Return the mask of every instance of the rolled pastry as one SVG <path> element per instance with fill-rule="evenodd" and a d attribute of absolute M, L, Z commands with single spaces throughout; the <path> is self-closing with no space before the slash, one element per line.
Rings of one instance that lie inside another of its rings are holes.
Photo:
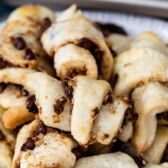
<path fill-rule="evenodd" d="M 158 127 L 154 141 L 151 147 L 146 151 L 145 150 L 144 156 L 146 160 L 150 163 L 161 164 L 159 163 L 163 160 L 164 162 L 164 153 L 166 149 L 167 151 L 168 137 L 168 127 L 163 126 L 159 126 L 161 127 Z"/>
<path fill-rule="evenodd" d="M 34 114 L 29 112 L 27 108 L 26 109 L 27 99 L 27 95 L 26 95 L 23 96 L 19 87 L 12 85 L 8 85 L 4 91 L 0 93 L 0 106 L 5 109 L 2 117 L 4 125 L 6 128 L 11 129 L 15 128 L 20 125 L 24 124 L 26 122 L 30 121 L 34 118 Z M 26 91 L 24 92 L 27 94 Z"/>
<path fill-rule="evenodd" d="M 73 79 L 75 82 L 73 94 L 73 104 L 71 124 L 71 130 L 73 137 L 77 140 L 79 144 L 88 146 L 87 145 L 94 142 L 95 140 L 102 144 L 110 144 L 111 142 L 118 132 L 120 128 L 123 121 L 125 111 L 126 111 L 129 106 L 123 99 L 114 97 L 110 85 L 106 81 L 98 80 L 94 80 L 83 76 L 79 76 Z"/>
<path fill-rule="evenodd" d="M 127 51 L 123 52 L 123 53 L 116 57 L 115 61 L 114 72 L 114 86 L 115 84 L 114 90 L 116 94 L 121 96 L 123 95 L 128 96 L 132 90 L 138 86 L 148 82 L 156 81 L 165 82 L 168 80 L 168 76 L 167 71 L 168 73 L 168 66 L 167 68 L 168 62 L 168 56 L 161 53 L 150 48 L 137 48 L 135 49 L 131 49 Z"/>
<path fill-rule="evenodd" d="M 117 153 L 104 154 L 95 156 L 88 157 L 79 159 L 75 164 L 74 168 L 124 168 L 138 168 L 138 167 L 132 158 L 128 155 L 121 152 L 117 152 Z"/>
<path fill-rule="evenodd" d="M 132 94 L 132 100 L 134 103 L 134 111 L 139 114 L 138 115 L 138 119 L 135 123 L 134 133 L 132 141 L 135 146 L 136 146 L 137 152 L 142 152 L 149 148 L 152 144 L 154 140 L 157 128 L 157 120 L 156 115 L 163 112 L 168 111 L 168 104 L 167 106 L 168 98 L 167 96 L 168 92 L 168 88 L 162 84 L 161 84 L 157 82 L 152 82 L 154 83 L 149 83 L 145 84 L 142 86 L 135 89 Z M 157 152 L 157 156 L 158 158 L 158 154 Z"/>
<path fill-rule="evenodd" d="M 35 95 L 36 102 L 36 106 L 34 103 L 34 99 L 30 102 L 30 110 L 32 110 L 31 108 L 35 108 L 35 113 L 39 111 L 39 115 L 40 119 L 44 122 L 45 125 L 52 127 L 61 129 L 65 131 L 70 131 L 70 113 L 71 109 L 70 102 L 66 97 L 63 86 L 62 86 L 61 82 L 54 78 L 46 74 L 41 72 L 37 72 L 33 70 L 21 68 L 7 68 L 0 71 L 0 82 L 8 83 L 12 83 L 22 85 L 31 95 Z M 36 110 L 37 106 L 39 110 Z"/>
<path fill-rule="evenodd" d="M 69 75 L 63 76 L 63 72 L 62 74 L 61 71 L 68 71 L 70 67 L 71 67 L 72 71 L 79 72 L 80 75 L 81 69 L 82 68 L 82 72 L 86 70 L 85 74 L 94 79 L 98 77 L 96 74 L 98 74 L 101 79 L 109 80 L 111 76 L 112 72 L 113 64 L 113 58 L 111 53 L 106 44 L 103 36 L 101 32 L 93 25 L 91 21 L 86 18 L 81 14 L 75 14 L 73 10 L 71 15 L 69 10 L 67 17 L 65 12 L 63 15 L 59 17 L 63 18 L 63 21 L 58 21 L 54 24 L 43 34 L 41 39 L 43 46 L 45 50 L 50 56 L 54 56 L 54 62 L 57 75 L 59 78 L 63 79 Z M 68 66 L 67 64 L 74 64 L 74 59 L 70 62 L 68 58 L 74 56 L 74 58 L 79 54 L 83 54 L 80 56 L 78 56 L 77 60 L 78 62 L 76 66 Z M 92 71 L 95 75 L 94 76 L 90 75 L 90 68 L 87 67 L 93 67 Z M 93 57 L 89 64 L 89 65 L 86 64 L 89 57 Z M 66 45 L 70 46 L 69 45 L 70 43 L 72 49 L 67 51 Z M 64 69 L 59 69 L 64 65 Z M 68 18 L 69 15 L 74 17 Z M 65 55 L 61 55 L 64 51 Z M 96 61 L 97 67 L 94 65 Z M 62 52 L 58 51 L 61 50 Z"/>
<path fill-rule="evenodd" d="M 51 74 L 52 74 L 52 70 L 50 66 L 49 58 L 46 57 L 47 55 L 41 46 L 40 37 L 43 30 L 41 29 L 47 29 L 47 25 L 49 27 L 54 20 L 55 16 L 53 12 L 47 8 L 37 5 L 27 5 L 16 9 L 14 12 L 12 12 L 7 21 L 7 23 L 3 29 L 1 33 L 1 41 L 0 48 L 2 51 L 1 58 L 15 66 L 28 67 L 40 70 L 41 71 L 45 71 Z M 42 60 L 44 59 L 45 61 Z"/>
<path fill-rule="evenodd" d="M 73 155 L 72 150 L 76 145 L 76 143 L 70 138 L 63 134 L 58 133 L 57 131 L 47 127 L 40 121 L 38 120 L 34 120 L 34 121 L 27 125 L 23 126 L 18 135 L 16 144 L 14 157 L 12 165 L 12 168 L 35 168 L 33 167 L 40 168 L 44 168 L 48 167 L 53 168 L 57 167 L 64 168 L 72 168 L 75 163 L 76 158 L 74 154 Z"/>

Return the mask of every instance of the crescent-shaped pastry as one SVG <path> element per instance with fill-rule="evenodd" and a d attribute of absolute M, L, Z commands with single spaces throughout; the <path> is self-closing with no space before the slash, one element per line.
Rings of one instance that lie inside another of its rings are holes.
<path fill-rule="evenodd" d="M 145 151 L 144 156 L 146 160 L 150 163 L 161 164 L 159 163 L 163 160 L 164 161 L 165 157 L 164 159 L 164 154 L 165 150 L 167 150 L 168 146 L 167 148 L 168 140 L 168 127 L 163 126 L 159 126 L 157 130 L 156 135 L 154 141 L 152 145 L 149 149 Z"/>
<path fill-rule="evenodd" d="M 27 108 L 26 109 L 27 100 L 27 96 L 28 95 L 23 96 L 19 87 L 12 85 L 8 85 L 3 92 L 0 93 L 0 106 L 5 109 L 2 117 L 4 125 L 6 128 L 11 129 L 15 128 L 20 125 L 24 124 L 26 122 L 30 121 L 34 118 L 34 114 L 29 112 Z M 24 92 L 27 94 L 26 91 Z"/>
<path fill-rule="evenodd" d="M 51 74 L 53 73 L 52 68 L 48 65 L 50 65 L 49 58 L 47 58 L 47 55 L 43 49 L 40 40 L 41 34 L 43 30 L 41 29 L 47 29 L 51 24 L 54 20 L 54 13 L 50 10 L 49 9 L 42 6 L 36 5 L 27 5 L 16 9 L 9 17 L 7 23 L 3 29 L 1 33 L 1 41 L 0 48 L 2 51 L 1 58 L 15 66 L 28 67 L 43 71 L 46 71 Z M 41 59 L 43 59 L 46 61 L 41 61 Z"/>
<path fill-rule="evenodd" d="M 59 128 L 65 131 L 70 131 L 70 111 L 71 109 L 70 102 L 66 97 L 63 86 L 62 86 L 61 82 L 54 78 L 46 74 L 41 72 L 37 72 L 33 70 L 21 68 L 7 68 L 0 71 L 0 82 L 11 83 L 22 85 L 25 89 L 29 91 L 30 94 L 35 95 L 35 98 L 34 98 L 29 99 L 31 100 L 28 106 L 30 106 L 28 108 L 31 112 L 35 107 L 35 112 L 39 112 L 40 119 L 45 123 L 45 125 L 56 128 Z M 36 105 L 33 103 L 36 98 Z M 37 106 L 39 110 L 36 110 Z"/>
<path fill-rule="evenodd" d="M 40 121 L 38 120 L 34 120 L 34 121 L 27 125 L 23 126 L 18 135 L 16 144 L 14 157 L 13 161 L 12 168 L 19 168 L 17 167 L 24 168 L 50 168 L 57 168 L 55 167 L 64 168 L 72 168 L 75 163 L 76 158 L 74 154 L 72 153 L 72 149 L 76 147 L 76 143 L 70 138 L 63 134 L 58 133 L 57 131 L 47 127 Z"/>
<path fill-rule="evenodd" d="M 129 105 L 123 100 L 119 98 L 115 98 L 112 92 L 110 85 L 106 81 L 98 80 L 94 80 L 87 77 L 81 76 L 77 76 L 79 77 L 74 78 L 75 84 L 73 94 L 73 104 L 71 124 L 71 131 L 74 138 L 82 145 L 88 145 L 88 143 L 92 143 L 92 141 L 96 140 L 100 143 L 105 144 L 109 144 L 113 139 L 116 135 L 120 128 L 124 118 L 124 114 L 127 109 Z"/>
<path fill-rule="evenodd" d="M 156 132 L 157 126 L 157 120 L 156 115 L 163 112 L 168 111 L 168 104 L 167 106 L 168 98 L 167 96 L 168 92 L 168 88 L 162 84 L 155 82 L 151 82 L 153 83 L 148 83 L 135 89 L 132 94 L 132 100 L 134 103 L 134 112 L 138 114 L 138 118 L 136 122 L 135 123 L 134 134 L 132 139 L 132 143 L 136 146 L 137 152 L 142 152 L 149 148 L 154 140 Z"/>
<path fill-rule="evenodd" d="M 62 21 L 59 21 L 54 24 L 43 34 L 41 39 L 42 41 L 43 46 L 45 50 L 50 56 L 54 56 L 54 57 L 56 72 L 59 71 L 57 63 L 57 58 L 58 56 L 57 51 L 62 47 L 69 44 L 74 44 L 74 49 L 76 45 L 77 46 L 84 49 L 89 51 L 92 56 L 95 60 L 98 67 L 94 69 L 94 74 L 96 74 L 98 69 L 98 71 L 99 77 L 103 79 L 108 80 L 110 79 L 112 73 L 113 63 L 113 58 L 111 53 L 106 44 L 103 36 L 101 32 L 93 25 L 91 21 L 86 18 L 82 15 L 82 14 L 77 17 L 74 17 L 70 19 Z M 72 70 L 77 72 L 81 70 L 80 69 L 78 70 L 75 66 Z M 82 65 L 82 61 L 86 59 L 84 58 L 77 62 Z M 82 56 L 84 57 L 87 55 L 85 50 Z M 66 53 L 67 52 L 66 48 L 61 49 Z M 66 78 L 63 76 L 57 76 L 61 78 L 62 79 Z M 90 65 L 91 67 L 93 63 L 91 61 Z M 73 53 L 68 54 L 72 56 Z M 83 66 L 85 66 L 85 62 L 84 61 Z M 69 64 L 69 59 L 67 61 Z M 86 74 L 90 74 L 88 73 L 86 72 Z M 77 49 L 76 52 L 78 51 Z M 91 77 L 93 76 L 88 76 Z"/>
<path fill-rule="evenodd" d="M 79 159 L 75 164 L 74 168 L 124 168 L 138 168 L 138 167 L 132 158 L 128 155 L 121 152 L 116 152 L 118 153 L 113 153 L 107 154 L 97 155 L 89 157 Z"/>
<path fill-rule="evenodd" d="M 168 59 L 167 55 L 165 55 L 154 50 L 150 48 L 137 48 L 135 49 L 131 49 L 127 51 L 123 52 L 123 53 L 116 57 L 115 61 L 114 70 L 114 86 L 115 84 L 114 90 L 117 95 L 123 96 L 128 96 L 131 91 L 138 86 L 151 81 L 155 81 L 166 82 L 168 79 Z"/>

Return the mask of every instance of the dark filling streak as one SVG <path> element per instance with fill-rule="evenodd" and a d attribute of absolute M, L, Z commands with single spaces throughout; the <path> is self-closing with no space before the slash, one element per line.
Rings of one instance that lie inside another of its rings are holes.
<path fill-rule="evenodd" d="M 26 45 L 26 44 L 23 38 L 19 37 L 17 37 L 13 39 L 13 44 L 16 49 L 21 50 L 25 49 Z"/>
<path fill-rule="evenodd" d="M 167 145 L 163 155 L 161 163 L 162 162 L 163 163 L 164 162 L 168 162 L 168 143 Z"/>
<path fill-rule="evenodd" d="M 29 94 L 29 92 L 21 85 L 17 85 L 19 84 L 15 85 L 18 87 L 23 97 L 24 96 L 28 96 Z"/>
<path fill-rule="evenodd" d="M 4 135 L 1 131 L 0 129 L 0 141 L 1 141 L 5 140 L 5 136 Z"/>
<path fill-rule="evenodd" d="M 0 56 L 0 69 L 2 69 L 8 67 L 14 66 L 14 65 L 10 63 L 5 60 Z"/>
<path fill-rule="evenodd" d="M 61 99 L 56 100 L 55 104 L 53 105 L 54 111 L 57 115 L 58 115 L 62 114 L 60 113 L 63 112 L 65 103 L 67 102 L 67 100 L 64 96 L 62 97 L 61 98 Z"/>
<path fill-rule="evenodd" d="M 26 106 L 29 112 L 34 113 L 38 113 L 38 109 L 35 103 L 36 99 L 34 95 L 30 96 L 29 96 L 27 100 L 27 106 Z"/>
<path fill-rule="evenodd" d="M 86 76 L 86 70 L 84 69 L 85 70 L 81 70 L 73 69 L 70 76 L 72 78 L 79 75 L 83 75 Z"/>
<path fill-rule="evenodd" d="M 108 37 L 110 34 L 115 33 L 125 35 L 127 35 L 126 31 L 121 27 L 115 24 L 110 23 L 108 24 L 97 22 L 94 23 L 97 28 L 102 31 L 103 35 L 106 37 Z"/>
<path fill-rule="evenodd" d="M 139 156 L 133 156 L 133 158 L 135 162 L 138 166 L 139 168 L 143 168 L 147 163 L 147 162 L 143 157 L 142 155 L 137 155 Z"/>
<path fill-rule="evenodd" d="M 70 99 L 74 98 L 73 97 L 73 87 L 68 84 L 69 80 L 70 79 L 66 78 L 62 81 L 62 86 L 63 86 L 65 91 L 65 95 Z"/>
<path fill-rule="evenodd" d="M 33 134 L 33 137 L 31 137 L 27 138 L 26 142 L 22 145 L 21 150 L 22 151 L 32 150 L 36 147 L 35 142 L 39 140 L 38 135 L 42 134 L 40 135 L 46 135 L 47 133 L 47 128 L 41 120 L 40 122 Z"/>
<path fill-rule="evenodd" d="M 96 108 L 92 110 L 94 114 L 93 115 L 92 117 L 95 117 L 99 112 L 99 108 L 97 106 Z"/>
<path fill-rule="evenodd" d="M 129 107 L 129 109 L 128 107 L 125 113 L 125 119 L 124 117 L 123 125 L 125 125 L 129 122 L 130 122 L 134 123 L 138 118 L 138 114 L 133 112 L 133 109 Z"/>
<path fill-rule="evenodd" d="M 33 150 L 35 147 L 35 142 L 32 138 L 28 138 L 26 142 L 26 143 L 23 144 L 21 148 L 21 151 Z"/>
<path fill-rule="evenodd" d="M 165 120 L 168 121 L 168 111 L 165 112 L 157 114 L 157 119 Z"/>
<path fill-rule="evenodd" d="M 6 89 L 7 85 L 8 84 L 2 83 L 0 83 L 0 93 L 4 93 L 2 92 Z"/>
<path fill-rule="evenodd" d="M 34 60 L 35 59 L 35 55 L 33 51 L 29 48 L 28 47 L 25 51 L 25 54 L 24 59 L 27 60 Z"/>
<path fill-rule="evenodd" d="M 51 20 L 47 17 L 46 19 L 45 17 L 41 25 L 41 34 L 45 32 L 51 25 L 52 24 Z"/>
<path fill-rule="evenodd" d="M 113 103 L 113 97 L 112 93 L 108 93 L 105 98 L 103 102 L 104 106 L 105 105 L 109 103 Z"/>
<path fill-rule="evenodd" d="M 98 71 L 100 72 L 101 64 L 102 63 L 103 51 L 93 42 L 89 39 L 87 38 L 83 38 L 79 40 L 78 45 L 79 46 L 85 49 L 89 50 L 94 57 L 96 61 L 98 67 Z"/>
<path fill-rule="evenodd" d="M 45 123 L 41 122 L 40 125 L 39 125 L 34 133 L 34 136 L 37 136 L 41 134 L 46 135 L 47 133 L 47 127 L 43 124 Z"/>

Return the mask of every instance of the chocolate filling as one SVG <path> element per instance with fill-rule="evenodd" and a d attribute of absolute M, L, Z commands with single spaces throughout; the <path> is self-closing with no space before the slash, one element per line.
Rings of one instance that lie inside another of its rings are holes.
<path fill-rule="evenodd" d="M 121 27 L 115 24 L 110 23 L 108 24 L 97 22 L 95 22 L 95 26 L 100 30 L 101 30 L 104 36 L 107 37 L 111 34 L 114 33 L 120 34 L 127 35 L 126 31 Z"/>
<path fill-rule="evenodd" d="M 34 95 L 30 96 L 29 96 L 27 100 L 27 106 L 26 106 L 29 112 L 34 113 L 38 113 L 38 109 L 35 103 L 36 99 Z"/>
<path fill-rule="evenodd" d="M 134 156 L 133 158 L 135 162 L 138 166 L 139 168 L 143 168 L 147 163 L 147 161 L 142 157 L 144 156 L 140 155 L 138 156 Z"/>
<path fill-rule="evenodd" d="M 93 117 L 95 117 L 99 112 L 99 108 L 97 107 L 93 109 L 91 115 Z"/>
<path fill-rule="evenodd" d="M 21 85 L 16 85 L 19 89 L 23 97 L 24 96 L 28 96 L 29 94 L 29 92 Z"/>
<path fill-rule="evenodd" d="M 133 112 L 133 109 L 129 107 L 129 109 L 128 107 L 125 113 L 125 117 L 123 123 L 123 125 L 125 125 L 129 122 L 133 122 L 132 123 L 136 121 L 138 118 L 138 114 Z"/>
<path fill-rule="evenodd" d="M 35 147 L 35 142 L 32 138 L 28 138 L 26 142 L 26 143 L 23 144 L 21 148 L 21 151 L 33 150 Z"/>
<path fill-rule="evenodd" d="M 25 49 L 26 45 L 26 44 L 23 38 L 19 37 L 17 37 L 13 39 L 13 43 L 14 47 L 18 49 L 18 50 L 22 50 Z"/>
<path fill-rule="evenodd" d="M 69 79 L 67 78 L 65 78 L 62 82 L 62 86 L 63 86 L 65 91 L 65 95 L 70 99 L 74 98 L 73 97 L 73 87 L 68 84 L 69 83 Z"/>
<path fill-rule="evenodd" d="M 34 60 L 35 59 L 35 55 L 33 51 L 29 48 L 27 48 L 25 52 L 25 56 L 24 59 L 27 60 Z"/>
<path fill-rule="evenodd" d="M 0 82 L 0 93 L 4 93 L 3 92 L 6 88 L 7 86 L 8 85 L 2 82 L 1 84 Z"/>
<path fill-rule="evenodd" d="M 14 66 L 12 64 L 6 61 L 0 56 L 0 69 L 4 69 L 3 68 Z"/>
<path fill-rule="evenodd" d="M 100 72 L 101 64 L 102 63 L 103 51 L 93 42 L 89 39 L 87 38 L 83 38 L 79 40 L 78 45 L 81 47 L 90 51 L 94 57 L 96 61 L 98 67 L 98 71 Z"/>
<path fill-rule="evenodd" d="M 167 111 L 162 113 L 157 114 L 157 119 L 165 120 L 168 121 L 168 112 Z"/>
<path fill-rule="evenodd" d="M 46 133 L 47 135 L 47 128 L 42 121 L 39 126 L 37 128 L 34 134 L 36 136 L 40 135 L 41 134 L 45 135 Z"/>
<path fill-rule="evenodd" d="M 46 19 L 45 17 L 41 25 L 41 34 L 47 30 L 51 25 L 52 24 L 51 20 L 47 17 Z"/>
<path fill-rule="evenodd" d="M 59 115 L 61 114 L 62 111 L 63 113 L 65 102 L 66 104 L 67 100 L 64 96 L 62 97 L 60 98 L 62 99 L 57 99 L 55 104 L 53 105 L 54 109 L 54 112 Z"/>
<path fill-rule="evenodd" d="M 86 76 L 86 70 L 84 69 L 85 70 L 81 70 L 73 69 L 71 73 L 69 74 L 71 74 L 70 77 L 72 78 L 78 75 L 82 75 Z"/>
<path fill-rule="evenodd" d="M 29 137 L 23 145 L 22 144 L 21 151 L 33 150 L 36 146 L 35 142 L 39 140 L 39 139 L 38 135 L 43 134 L 41 135 L 46 135 L 47 133 L 47 128 L 43 123 L 41 120 L 40 122 L 33 134 L 33 137 Z"/>

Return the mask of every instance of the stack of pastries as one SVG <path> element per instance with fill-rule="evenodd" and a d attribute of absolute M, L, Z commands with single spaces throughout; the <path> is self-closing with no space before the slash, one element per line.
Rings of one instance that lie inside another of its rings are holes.
<path fill-rule="evenodd" d="M 47 8 L 39 5 L 28 5 L 20 7 L 11 13 L 0 33 L 0 168 L 124 168 L 168 168 L 168 90 L 167 86 L 168 76 L 168 50 L 165 43 L 155 34 L 151 32 L 145 32 L 140 34 L 135 37 L 130 37 L 122 28 L 112 24 L 103 24 L 94 22 L 85 17 L 83 13 L 74 5 L 62 12 L 59 16 L 55 16 L 54 12 Z"/>

